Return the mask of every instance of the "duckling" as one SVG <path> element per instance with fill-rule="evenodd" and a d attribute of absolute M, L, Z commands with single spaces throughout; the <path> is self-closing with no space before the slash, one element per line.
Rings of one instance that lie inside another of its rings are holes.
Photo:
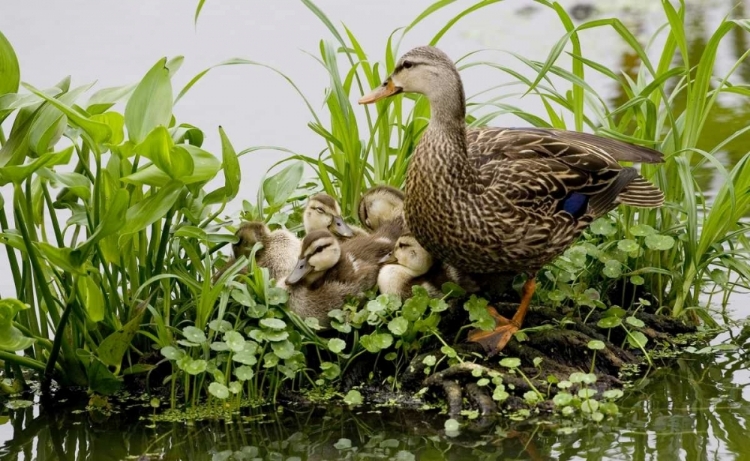
<path fill-rule="evenodd" d="M 361 198 L 358 205 L 358 216 L 360 221 L 363 226 L 371 231 L 377 230 L 384 222 L 393 220 L 403 216 L 404 195 L 402 191 L 396 188 L 385 185 L 380 185 L 369 189 Z"/>
<path fill-rule="evenodd" d="M 385 264 L 381 269 L 378 276 L 378 288 L 381 293 L 399 295 L 403 300 L 412 296 L 412 287 L 416 285 L 421 286 L 426 289 L 430 297 L 439 298 L 443 296 L 442 285 L 447 282 L 456 283 L 469 293 L 477 292 L 480 287 L 470 278 L 462 274 L 454 267 L 448 264 L 435 261 L 430 253 L 420 245 L 414 236 L 410 234 L 405 234 L 398 239 L 393 252 L 382 258 L 381 262 Z"/>
<path fill-rule="evenodd" d="M 259 242 L 264 246 L 255 254 L 256 262 L 260 267 L 266 267 L 269 271 L 270 277 L 279 281 L 292 271 L 302 246 L 300 240 L 292 233 L 284 229 L 271 231 L 265 223 L 259 222 L 243 222 L 235 234 L 239 240 L 232 247 L 235 260 L 243 255 L 249 258 L 255 243 Z"/>
<path fill-rule="evenodd" d="M 303 239 L 298 261 L 284 282 L 289 292 L 289 309 L 303 317 L 315 317 L 324 328 L 331 323 L 327 313 L 342 306 L 349 295 L 357 296 L 376 285 L 379 265 L 365 260 L 357 260 L 353 254 L 347 252 L 345 248 L 332 233 L 326 230 L 318 230 L 310 233 Z"/>
<path fill-rule="evenodd" d="M 344 239 L 349 238 L 355 235 L 355 230 L 345 222 L 341 215 L 341 208 L 334 198 L 325 193 L 317 193 L 309 198 L 303 214 L 303 221 L 305 229 L 305 233 L 308 234 L 314 231 L 327 229 L 335 235 Z M 357 229 L 356 235 L 366 233 L 360 229 Z"/>

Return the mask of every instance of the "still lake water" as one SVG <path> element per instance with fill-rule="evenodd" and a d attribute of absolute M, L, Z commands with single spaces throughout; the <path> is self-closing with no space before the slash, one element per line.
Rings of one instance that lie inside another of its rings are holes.
<path fill-rule="evenodd" d="M 38 406 L 16 411 L 0 406 L 0 460 L 116 460 L 125 459 L 214 460 L 247 459 L 284 460 L 373 459 L 422 460 L 497 459 L 750 460 L 750 327 L 738 327 L 714 341 L 718 345 L 733 336 L 743 348 L 718 355 L 686 356 L 673 366 L 657 370 L 635 386 L 621 404 L 621 416 L 599 425 L 570 426 L 566 421 L 532 420 L 521 423 L 501 421 L 469 429 L 452 439 L 441 432 L 446 416 L 381 409 L 286 409 L 279 415 L 272 407 L 256 418 L 249 416 L 231 424 L 160 424 L 151 429 L 128 413 L 107 418 L 81 411 L 81 403 L 64 402 L 51 409 Z M 78 85 L 96 80 L 98 88 L 134 83 L 161 56 L 183 54 L 187 60 L 176 78 L 177 89 L 200 70 L 231 57 L 243 57 L 270 64 L 288 72 L 316 107 L 321 107 L 327 76 L 302 50 L 314 52 L 327 31 L 299 1 L 287 0 L 268 2 L 208 1 L 196 31 L 192 26 L 193 3 L 182 0 L 103 2 L 92 0 L 4 0 L 0 10 L 0 28 L 18 51 L 24 80 L 38 87 L 48 87 L 70 73 Z M 252 145 L 281 145 L 301 153 L 316 155 L 321 148 L 318 138 L 305 126 L 310 117 L 299 99 L 281 79 L 256 68 L 229 67 L 210 72 L 175 109 L 177 119 L 206 129 L 208 151 L 220 152 L 216 127 L 222 124 L 238 150 Z M 540 61 L 564 32 L 554 16 L 529 1 L 507 0 L 461 21 L 440 44 L 454 58 L 479 48 L 497 48 L 515 52 Z M 350 26 L 366 49 L 378 57 L 391 30 L 408 23 L 431 2 L 321 0 L 316 3 L 333 18 Z M 698 52 L 722 17 L 733 11 L 734 17 L 747 17 L 749 1 L 689 0 L 691 50 Z M 594 16 L 617 16 L 643 38 L 650 36 L 664 21 L 657 1 L 597 1 Z M 721 100 L 706 131 L 705 145 L 709 146 L 750 122 L 750 106 L 733 100 Z M 615 34 L 595 32 L 583 40 L 585 54 L 617 70 L 629 61 Z M 272 152 L 243 157 L 243 196 L 252 200 L 264 171 L 281 158 Z M 438 28 L 460 9 L 454 7 L 414 30 L 402 46 L 402 51 L 427 42 Z M 738 33 L 720 50 L 716 74 L 723 74 L 748 47 L 748 36 Z M 506 81 L 500 74 L 471 69 L 463 74 L 469 95 Z M 731 166 L 749 149 L 746 138 L 728 146 L 721 160 Z M 750 298 L 737 295 L 729 315 L 738 320 L 750 316 Z M 587 82 L 614 101 L 618 96 L 608 82 L 590 71 Z M 721 180 L 709 169 L 699 173 L 702 186 L 709 188 Z M 527 110 L 544 113 L 537 102 L 527 98 L 513 102 Z M 494 125 L 518 125 L 522 122 L 507 114 L 496 119 Z M 513 65 L 508 55 L 495 52 L 484 57 Z M 0 295 L 13 296 L 14 288 L 2 277 Z M 750 67 L 737 71 L 744 81 L 750 81 Z M 559 2 L 570 10 L 580 2 L 568 0 Z M 239 200 L 227 212 L 236 220 Z M 1 255 L 0 273 L 7 273 L 6 260 Z"/>

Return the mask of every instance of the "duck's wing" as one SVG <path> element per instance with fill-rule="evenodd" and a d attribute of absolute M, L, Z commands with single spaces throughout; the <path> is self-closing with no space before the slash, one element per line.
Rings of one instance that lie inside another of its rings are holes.
<path fill-rule="evenodd" d="M 602 215 L 620 203 L 649 207 L 660 206 L 663 202 L 663 193 L 651 183 L 642 178 L 634 168 L 622 167 L 617 160 L 656 163 L 662 161 L 662 154 L 651 149 L 583 133 L 549 129 L 525 128 L 482 128 L 467 130 L 469 157 L 480 173 L 478 181 L 489 191 L 500 193 L 516 207 L 531 210 L 536 214 L 551 215 L 564 210 L 576 217 L 586 214 L 597 216 Z"/>

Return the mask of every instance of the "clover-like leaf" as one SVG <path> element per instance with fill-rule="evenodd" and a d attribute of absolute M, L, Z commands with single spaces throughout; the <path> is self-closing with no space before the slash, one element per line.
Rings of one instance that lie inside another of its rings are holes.
<path fill-rule="evenodd" d="M 469 312 L 470 319 L 477 328 L 487 331 L 492 330 L 496 324 L 495 320 L 487 309 L 488 301 L 485 299 L 472 295 L 470 299 L 464 304 L 464 309 Z"/>
<path fill-rule="evenodd" d="M 645 327 L 645 323 L 641 320 L 633 316 L 630 316 L 625 319 L 626 323 L 632 326 L 637 328 L 641 328 Z"/>
<path fill-rule="evenodd" d="M 592 222 L 590 226 L 591 231 L 595 234 L 599 235 L 608 236 L 614 235 L 617 231 L 612 222 L 605 218 L 600 218 Z"/>
<path fill-rule="evenodd" d="M 565 407 L 571 404 L 573 400 L 573 396 L 567 392 L 558 392 L 552 400 L 554 405 L 558 407 Z"/>
<path fill-rule="evenodd" d="M 344 398 L 344 402 L 350 405 L 361 405 L 363 402 L 363 398 L 360 392 L 355 389 L 353 389 L 348 392 Z"/>
<path fill-rule="evenodd" d="M 654 234 L 656 233 L 655 229 L 649 225 L 645 224 L 639 224 L 634 226 L 630 227 L 629 231 L 631 235 L 636 236 L 643 237 Z"/>
<path fill-rule="evenodd" d="M 239 352 L 243 350 L 245 346 L 245 339 L 242 334 L 236 331 L 232 330 L 226 332 L 223 337 L 224 341 L 230 350 L 234 352 Z"/>
<path fill-rule="evenodd" d="M 242 364 L 251 366 L 256 364 L 257 360 L 256 356 L 248 351 L 244 351 L 237 352 L 232 355 L 232 360 L 236 362 L 242 363 Z"/>
<path fill-rule="evenodd" d="M 599 340 L 592 340 L 588 342 L 587 346 L 589 349 L 596 350 L 602 350 L 606 347 L 604 342 L 603 342 Z"/>
<path fill-rule="evenodd" d="M 618 249 L 626 253 L 630 253 L 636 251 L 640 248 L 637 242 L 633 240 L 629 239 L 624 239 L 619 241 L 617 245 Z"/>
<path fill-rule="evenodd" d="M 286 324 L 283 320 L 275 318 L 265 318 L 260 321 L 260 325 L 267 328 L 275 330 L 282 330 L 286 328 Z"/>
<path fill-rule="evenodd" d="M 160 349 L 161 354 L 166 358 L 170 360 L 177 360 L 185 356 L 185 352 L 183 350 L 176 348 L 172 346 L 167 346 Z"/>
<path fill-rule="evenodd" d="M 388 330 L 392 333 L 397 336 L 401 336 L 407 332 L 409 326 L 409 322 L 403 317 L 397 317 L 393 319 L 388 323 Z"/>
<path fill-rule="evenodd" d="M 645 243 L 648 248 L 652 250 L 662 251 L 671 249 L 673 247 L 675 242 L 673 238 L 669 236 L 656 234 L 651 234 L 653 235 L 648 235 L 645 239 Z"/>
<path fill-rule="evenodd" d="M 374 334 L 365 335 L 360 338 L 360 344 L 367 350 L 372 353 L 377 353 L 391 346 L 393 342 L 393 338 L 390 334 L 384 333 L 372 333 Z"/>
<path fill-rule="evenodd" d="M 220 320 L 216 319 L 209 322 L 208 326 L 211 330 L 223 333 L 232 329 L 232 324 L 225 320 Z"/>
<path fill-rule="evenodd" d="M 235 376 L 241 381 L 247 381 L 253 378 L 255 373 L 252 367 L 246 365 L 242 365 L 242 366 L 235 368 L 234 371 Z"/>
<path fill-rule="evenodd" d="M 346 346 L 346 342 L 339 338 L 333 338 L 328 341 L 327 347 L 330 351 L 336 354 L 340 354 L 344 350 Z"/>
<path fill-rule="evenodd" d="M 274 342 L 271 344 L 273 352 L 281 359 L 289 359 L 294 355 L 295 351 L 294 345 L 288 340 L 283 340 L 285 341 Z"/>
<path fill-rule="evenodd" d="M 636 348 L 644 348 L 648 342 L 648 338 L 642 332 L 636 331 L 632 331 L 628 333 L 627 340 L 631 347 Z"/>
<path fill-rule="evenodd" d="M 188 326 L 183 329 L 183 334 L 187 340 L 197 344 L 203 344 L 207 339 L 203 331 L 194 326 Z"/>
<path fill-rule="evenodd" d="M 513 369 L 514 368 L 518 368 L 521 364 L 521 360 L 517 358 L 512 357 L 509 357 L 505 358 L 500 361 L 500 365 L 504 367 Z"/>
<path fill-rule="evenodd" d="M 606 260 L 605 266 L 602 271 L 605 276 L 611 278 L 619 278 L 622 274 L 622 264 L 618 261 L 614 259 Z"/>
<path fill-rule="evenodd" d="M 225 399 L 229 397 L 229 389 L 223 384 L 216 382 L 212 382 L 209 386 L 208 390 L 210 394 L 219 399 Z"/>

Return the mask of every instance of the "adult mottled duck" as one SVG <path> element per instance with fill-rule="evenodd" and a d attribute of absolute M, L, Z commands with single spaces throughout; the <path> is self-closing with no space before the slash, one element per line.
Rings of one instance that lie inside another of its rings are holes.
<path fill-rule="evenodd" d="M 434 47 L 418 47 L 402 56 L 392 73 L 382 85 L 359 100 L 363 105 L 403 92 L 421 93 L 431 104 L 431 121 L 416 148 L 408 168 L 404 214 L 410 231 L 432 255 L 467 273 L 482 276 L 524 272 L 528 277 L 523 287 L 520 308 L 510 321 L 491 311 L 498 323 L 494 331 L 473 331 L 468 339 L 482 344 L 492 355 L 504 347 L 523 322 L 535 288 L 535 274 L 573 243 L 590 223 L 622 203 L 642 207 L 657 207 L 663 204 L 663 193 L 631 167 L 623 167 L 617 161 L 657 163 L 662 161 L 662 154 L 655 150 L 589 134 L 562 130 L 533 128 L 489 128 L 467 129 L 465 124 L 466 106 L 463 86 L 458 70 L 446 54 Z"/>

